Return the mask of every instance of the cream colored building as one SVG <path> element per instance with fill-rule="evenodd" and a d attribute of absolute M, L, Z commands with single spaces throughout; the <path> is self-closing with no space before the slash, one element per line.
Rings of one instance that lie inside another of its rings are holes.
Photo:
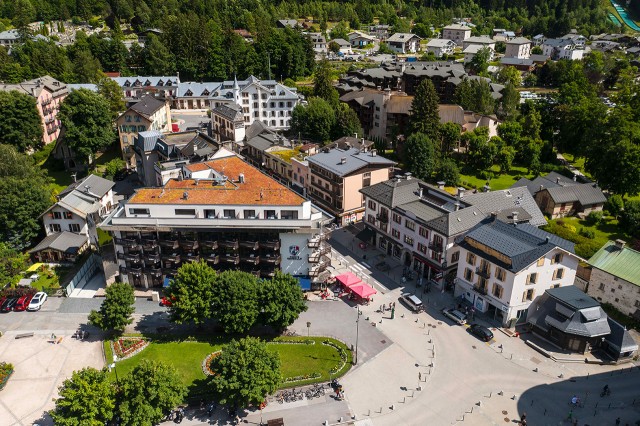
<path fill-rule="evenodd" d="M 136 163 L 135 154 L 133 147 L 135 140 L 140 132 L 155 130 L 162 132 L 171 132 L 171 114 L 170 107 L 168 102 L 159 100 L 150 95 L 144 95 L 141 99 L 124 112 L 116 121 L 123 158 L 127 163 L 127 168 L 136 168 Z"/>
<path fill-rule="evenodd" d="M 531 52 L 531 41 L 526 38 L 522 37 L 516 37 L 506 42 L 506 48 L 505 52 L 504 57 L 508 58 L 529 59 Z"/>
<path fill-rule="evenodd" d="M 588 294 L 603 303 L 610 304 L 623 313 L 637 319 L 640 318 L 640 252 L 626 246 L 625 242 L 621 240 L 607 242 L 588 262 L 592 267 L 591 275 L 587 289 Z"/>
<path fill-rule="evenodd" d="M 471 37 L 471 28 L 467 26 L 459 24 L 453 24 L 447 26 L 443 28 L 442 35 L 442 39 L 448 39 L 454 41 L 457 45 L 461 45 L 463 41 Z"/>
<path fill-rule="evenodd" d="M 361 220 L 365 210 L 363 194 L 359 193 L 361 189 L 389 179 L 396 163 L 377 154 L 376 150 L 365 151 L 355 148 L 343 149 L 335 148 L 307 157 L 310 173 L 310 180 L 308 194 L 315 204 L 335 216 L 339 225 L 344 225 Z"/>

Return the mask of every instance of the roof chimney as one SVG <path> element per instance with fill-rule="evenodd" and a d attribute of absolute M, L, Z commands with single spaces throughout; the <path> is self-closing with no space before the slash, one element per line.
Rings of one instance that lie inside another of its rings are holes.
<path fill-rule="evenodd" d="M 240 173 L 239 176 L 239 183 L 245 183 L 245 177 L 243 173 Z"/>
<path fill-rule="evenodd" d="M 184 200 L 188 200 L 188 192 L 184 191 L 186 192 L 183 192 L 183 198 Z"/>
<path fill-rule="evenodd" d="M 622 250 L 624 247 L 626 243 L 624 240 L 620 239 L 616 239 L 615 242 L 615 246 L 620 250 Z"/>
<path fill-rule="evenodd" d="M 406 174 L 405 172 L 405 176 L 404 174 L 406 180 L 410 180 L 412 176 L 413 175 L 409 172 L 407 172 Z"/>
<path fill-rule="evenodd" d="M 539 187 L 539 191 L 542 191 L 544 189 L 544 185 L 540 185 Z"/>
<path fill-rule="evenodd" d="M 558 177 L 556 177 L 556 183 L 559 184 L 560 182 L 560 178 Z"/>
<path fill-rule="evenodd" d="M 550 237 L 548 236 L 545 237 L 545 242 L 548 244 L 550 241 Z"/>
<path fill-rule="evenodd" d="M 421 186 L 419 189 L 419 198 L 422 199 L 423 195 L 423 189 Z"/>
<path fill-rule="evenodd" d="M 496 220 L 498 215 L 499 214 L 495 211 L 493 211 L 493 213 L 492 211 L 490 215 L 492 219 L 492 220 Z"/>
<path fill-rule="evenodd" d="M 345 164 L 346 162 L 346 157 L 342 157 L 340 161 L 340 164 Z"/>
<path fill-rule="evenodd" d="M 518 218 L 518 213 L 519 212 L 516 211 L 512 212 L 512 216 L 514 223 L 517 222 Z"/>
<path fill-rule="evenodd" d="M 460 208 L 460 203 L 457 199 L 454 204 L 455 208 L 455 211 L 458 211 Z"/>
<path fill-rule="evenodd" d="M 457 195 L 462 199 L 464 196 L 465 188 L 461 187 L 458 187 L 457 190 Z"/>
<path fill-rule="evenodd" d="M 577 180 L 577 175 L 574 174 L 573 177 L 573 181 L 576 182 Z"/>
<path fill-rule="evenodd" d="M 377 155 L 377 151 L 378 150 L 374 149 L 372 150 L 371 151 L 371 156 L 375 156 Z"/>

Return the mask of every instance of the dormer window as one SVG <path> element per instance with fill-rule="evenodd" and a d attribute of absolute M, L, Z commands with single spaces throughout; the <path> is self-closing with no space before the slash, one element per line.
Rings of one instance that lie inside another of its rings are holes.
<path fill-rule="evenodd" d="M 187 96 L 192 96 L 193 94 L 191 90 L 186 90 L 188 91 L 184 94 Z"/>
<path fill-rule="evenodd" d="M 126 82 L 125 80 L 124 86 L 126 87 L 130 87 L 131 83 L 127 80 Z"/>
<path fill-rule="evenodd" d="M 166 84 L 166 86 L 172 86 L 172 82 L 169 80 Z"/>
<path fill-rule="evenodd" d="M 150 80 L 146 80 L 144 85 L 146 86 L 150 86 L 151 84 Z"/>
<path fill-rule="evenodd" d="M 162 80 L 160 80 L 157 82 L 157 86 L 163 86 L 163 84 L 164 84 Z"/>
<path fill-rule="evenodd" d="M 202 96 L 209 96 L 210 92 L 206 89 L 202 92 Z"/>
<path fill-rule="evenodd" d="M 132 84 L 137 87 L 140 86 L 141 86 L 141 82 L 138 80 L 137 80 Z"/>

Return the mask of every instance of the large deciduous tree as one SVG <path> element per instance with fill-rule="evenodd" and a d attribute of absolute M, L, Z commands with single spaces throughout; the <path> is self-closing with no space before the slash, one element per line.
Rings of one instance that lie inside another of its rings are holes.
<path fill-rule="evenodd" d="M 134 306 L 135 300 L 133 287 L 127 283 L 115 283 L 107 287 L 105 299 L 102 304 L 99 311 L 92 310 L 89 315 L 88 319 L 91 324 L 105 331 L 110 331 L 123 332 L 126 326 L 133 322 L 132 315 L 135 310 Z"/>
<path fill-rule="evenodd" d="M 122 90 L 119 84 L 105 75 L 103 75 L 97 84 L 98 88 L 98 92 L 103 98 L 107 100 L 111 114 L 111 119 L 115 121 L 120 114 L 125 110 L 125 104 Z"/>
<path fill-rule="evenodd" d="M 0 144 L 0 240 L 5 242 L 11 247 L 17 249 L 23 249 L 30 246 L 41 231 L 41 225 L 39 217 L 51 203 L 51 192 L 48 187 L 49 181 L 44 172 L 34 165 L 32 158 L 16 151 L 14 147 L 8 145 Z"/>
<path fill-rule="evenodd" d="M 112 114 L 109 102 L 101 95 L 85 89 L 80 89 L 70 93 L 61 106 L 59 116 L 62 122 L 64 130 L 64 137 L 67 145 L 83 158 L 88 159 L 92 158 L 95 153 L 105 148 L 114 141 L 115 136 L 111 119 Z"/>
<path fill-rule="evenodd" d="M 0 112 L 0 143 L 14 146 L 18 151 L 23 152 L 36 148 L 42 145 L 42 137 L 43 133 L 41 119 L 37 110 L 35 98 L 26 94 L 15 91 L 0 91 Z"/>
<path fill-rule="evenodd" d="M 187 393 L 187 389 L 175 368 L 160 362 L 144 360 L 132 370 L 132 372 L 121 381 L 118 412 L 123 426 L 152 426 L 158 424 L 171 409 L 182 403 Z"/>
<path fill-rule="evenodd" d="M 221 402 L 238 407 L 245 407 L 251 404 L 257 405 L 263 402 L 266 396 L 274 392 L 281 382 L 280 361 L 277 353 L 268 350 L 265 343 L 256 338 L 249 337 L 239 340 L 232 340 L 223 350 L 221 355 L 215 358 L 211 366 L 215 374 L 211 382 L 214 389 L 219 396 Z"/>
<path fill-rule="evenodd" d="M 309 100 L 308 105 L 298 105 L 293 109 L 291 123 L 292 133 L 297 134 L 301 134 L 321 143 L 329 141 L 331 137 L 331 131 L 335 124 L 335 112 L 328 102 L 321 98 L 314 97 Z"/>
<path fill-rule="evenodd" d="M 166 296 L 172 301 L 169 310 L 171 320 L 179 324 L 186 323 L 193 323 L 197 325 L 201 325 L 208 319 L 212 317 L 213 288 L 216 282 L 217 276 L 215 270 L 210 267 L 203 261 L 197 262 L 186 263 L 178 269 L 178 273 L 170 282 L 169 286 L 165 291 Z"/>
<path fill-rule="evenodd" d="M 334 140 L 344 136 L 352 136 L 357 133 L 362 134 L 361 124 L 356 113 L 346 103 L 340 103 L 335 111 L 335 122 L 333 130 L 333 138 Z"/>
<path fill-rule="evenodd" d="M 436 158 L 435 151 L 432 140 L 424 134 L 420 133 L 414 133 L 406 139 L 404 147 L 404 153 L 405 163 L 409 171 L 417 178 L 425 180 L 429 180 L 436 166 Z"/>
<path fill-rule="evenodd" d="M 266 325 L 272 326 L 276 329 L 283 329 L 290 325 L 298 318 L 300 313 L 306 311 L 307 307 L 305 302 L 303 293 L 297 279 L 290 275 L 277 271 L 275 276 L 272 279 L 264 281 L 258 286 L 259 292 L 259 298 L 261 309 L 261 322 Z"/>
<path fill-rule="evenodd" d="M 318 63 L 313 78 L 314 85 L 313 90 L 313 95 L 323 99 L 329 103 L 332 108 L 337 108 L 339 101 L 339 95 L 337 91 L 333 86 L 333 81 L 331 67 L 327 60 L 323 60 Z"/>
<path fill-rule="evenodd" d="M 116 398 L 114 385 L 109 381 L 107 373 L 93 368 L 86 368 L 79 371 L 75 371 L 70 379 L 65 380 L 59 390 L 59 396 L 55 401 L 55 408 L 49 412 L 55 424 L 63 426 L 102 426 L 113 419 Z"/>
<path fill-rule="evenodd" d="M 438 105 L 439 99 L 432 81 L 428 78 L 424 78 L 417 87 L 415 95 L 411 105 L 410 130 L 413 133 L 421 133 L 427 136 L 433 141 L 439 139 L 440 119 L 438 109 Z"/>
<path fill-rule="evenodd" d="M 237 271 L 225 271 L 218 274 L 218 278 L 216 283 L 213 287 L 213 303 L 212 308 L 214 317 L 227 333 L 243 333 L 247 331 L 255 324 L 259 314 L 258 294 L 257 290 L 258 282 L 257 278 L 253 275 L 248 273 Z"/>
<path fill-rule="evenodd" d="M 0 285 L 3 289 L 6 286 L 17 282 L 20 277 L 20 273 L 26 269 L 29 258 L 29 254 L 24 254 L 19 251 L 12 248 L 5 243 L 0 242 Z"/>

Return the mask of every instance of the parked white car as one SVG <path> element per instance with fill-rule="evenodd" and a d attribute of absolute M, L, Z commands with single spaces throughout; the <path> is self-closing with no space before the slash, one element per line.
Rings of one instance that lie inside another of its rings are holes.
<path fill-rule="evenodd" d="M 462 325 L 466 324 L 466 315 L 465 315 L 459 311 L 454 309 L 443 309 L 442 312 L 445 316 L 457 323 L 457 324 Z"/>
<path fill-rule="evenodd" d="M 31 300 L 27 308 L 28 311 L 35 311 L 40 310 L 42 306 L 47 299 L 47 294 L 44 292 L 37 292 Z"/>

